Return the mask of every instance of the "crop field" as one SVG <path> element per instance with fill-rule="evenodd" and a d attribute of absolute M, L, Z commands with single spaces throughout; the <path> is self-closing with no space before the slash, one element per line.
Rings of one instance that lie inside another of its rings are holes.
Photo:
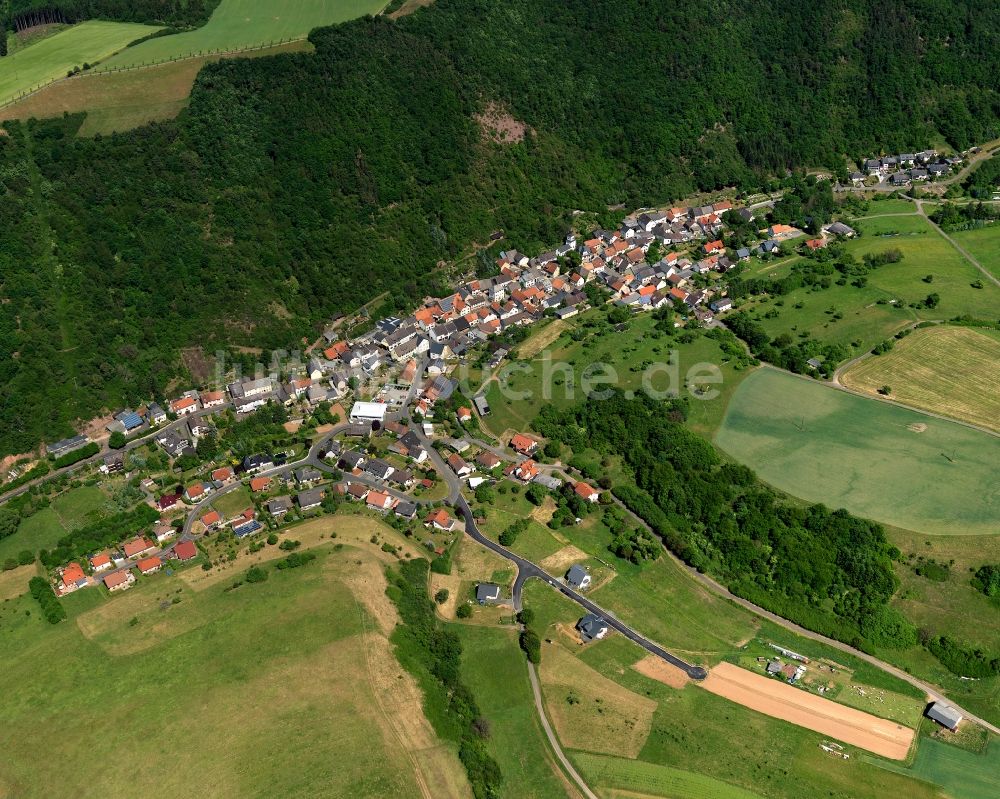
<path fill-rule="evenodd" d="M 30 96 L 0 109 L 0 120 L 42 118 L 85 112 L 86 116 L 78 135 L 87 136 L 126 131 L 150 122 L 173 118 L 187 105 L 191 89 L 197 74 L 205 64 L 215 62 L 227 56 L 214 55 L 163 64 L 141 70 L 114 73 L 82 74 L 71 80 L 57 82 Z M 246 51 L 240 57 L 259 57 L 285 52 L 312 51 L 312 46 L 306 41 L 298 41 L 266 49 Z"/>
<path fill-rule="evenodd" d="M 762 369 L 749 376 L 735 393 L 715 442 L 720 448 L 739 461 L 753 467 L 762 479 L 779 489 L 811 502 L 820 502 L 905 529 L 934 534 L 995 534 L 1000 513 L 1000 441 L 996 437 L 899 407 L 859 397 L 771 369 Z"/>
<path fill-rule="evenodd" d="M 0 103 L 57 78 L 65 77 L 67 71 L 86 62 L 91 64 L 106 59 L 124 48 L 131 42 L 155 32 L 159 28 L 138 24 L 89 20 L 57 33 L 6 57 L 0 75 Z"/>
<path fill-rule="evenodd" d="M 119 54 L 101 65 L 103 69 L 140 66 L 219 51 L 230 51 L 304 38 L 313 28 L 342 22 L 368 14 L 377 14 L 386 4 L 386 0 L 287 0 L 279 4 L 263 0 L 222 0 L 207 23 L 196 30 L 150 40 Z"/>
<path fill-rule="evenodd" d="M 890 352 L 861 360 L 839 376 L 841 381 L 847 387 L 876 396 L 882 386 L 890 386 L 891 398 L 907 405 L 1000 431 L 1000 339 L 997 335 L 963 327 L 938 327 L 917 330 L 898 342 Z"/>
<path fill-rule="evenodd" d="M 596 775 L 596 787 L 611 791 L 611 796 L 616 796 L 615 790 L 627 790 L 639 795 L 665 796 L 674 799 L 760 799 L 760 795 L 707 776 L 673 767 L 597 754 L 578 752 L 572 756 L 578 767 L 586 773 Z"/>
<path fill-rule="evenodd" d="M 643 384 L 644 364 L 668 363 L 672 351 L 676 351 L 678 360 L 677 384 L 664 372 L 655 372 L 651 386 L 657 391 L 682 387 L 690 371 L 707 364 L 719 367 L 723 379 L 721 384 L 710 386 L 720 393 L 712 399 L 691 398 L 689 423 L 698 433 L 711 434 L 720 421 L 727 401 L 745 373 L 736 371 L 731 365 L 723 364 L 723 354 L 715 341 L 703 336 L 686 345 L 655 332 L 655 321 L 649 313 L 630 320 L 626 331 L 607 330 L 593 333 L 581 341 L 573 341 L 565 334 L 545 344 L 541 352 L 535 350 L 535 344 L 545 339 L 529 339 L 525 343 L 531 358 L 522 362 L 531 372 L 512 370 L 503 390 L 499 381 L 492 382 L 486 393 L 492 413 L 481 424 L 497 435 L 506 430 L 526 431 L 544 404 L 569 407 L 586 399 L 581 382 L 584 369 L 594 363 L 606 364 L 612 371 L 606 373 L 615 377 L 610 384 L 626 390 L 640 389 Z M 571 320 L 565 331 L 570 331 L 602 311 L 594 310 Z M 606 389 L 609 384 L 598 384 L 596 389 Z M 542 335 L 553 328 L 543 328 Z M 501 374 L 509 367 L 505 363 Z"/>
<path fill-rule="evenodd" d="M 879 267 L 869 274 L 867 283 L 862 289 L 849 284 L 822 289 L 800 288 L 778 299 L 748 304 L 762 315 L 759 321 L 769 335 L 810 333 L 816 339 L 849 347 L 852 354 L 860 354 L 915 321 L 947 319 L 966 314 L 979 318 L 993 319 L 1000 304 L 1000 288 L 985 282 L 981 289 L 971 287 L 983 275 L 932 228 L 927 220 L 915 214 L 863 219 L 853 223 L 863 235 L 847 243 L 847 249 L 859 259 L 865 254 L 898 248 L 904 255 L 900 262 Z M 909 304 L 921 301 L 933 292 L 941 299 L 936 308 L 911 308 Z M 781 267 L 772 274 L 779 277 L 787 268 Z M 932 283 L 923 282 L 927 274 L 932 276 Z M 770 318 L 763 316 L 764 312 L 773 312 Z"/>
<path fill-rule="evenodd" d="M 996 277 L 1000 278 L 1000 225 L 994 223 L 975 230 L 957 232 L 950 234 L 954 239 Z"/>
<path fill-rule="evenodd" d="M 948 796 L 963 799 L 994 799 L 997 795 L 997 782 L 1000 771 L 1000 748 L 996 740 L 991 741 L 985 754 L 976 754 L 936 740 L 922 739 L 913 763 L 909 768 L 871 758 L 871 762 L 884 768 L 940 786 Z"/>
<path fill-rule="evenodd" d="M 421 696 L 415 684 L 396 662 L 386 636 L 394 623 L 393 608 L 386 598 L 381 554 L 349 547 L 338 553 L 327 546 L 316 561 L 294 570 L 269 570 L 269 580 L 232 589 L 222 583 L 195 593 L 177 576 L 155 575 L 120 597 L 107 598 L 95 590 L 80 591 L 81 602 L 66 603 L 72 618 L 54 627 L 43 622 L 31 597 L 22 597 L 0 608 L 0 647 L 5 653 L 6 698 L 0 710 L 7 741 L 0 769 L 0 796 L 44 797 L 61 786 L 78 795 L 170 797 L 194 791 L 212 774 L 212 792 L 219 795 L 278 794 L 285 796 L 343 795 L 380 797 L 465 796 L 470 792 L 453 746 L 437 740 L 421 711 Z M 113 767 L 124 761 L 143 764 L 137 770 Z M 66 725 L 67 717 L 83 723 Z"/>

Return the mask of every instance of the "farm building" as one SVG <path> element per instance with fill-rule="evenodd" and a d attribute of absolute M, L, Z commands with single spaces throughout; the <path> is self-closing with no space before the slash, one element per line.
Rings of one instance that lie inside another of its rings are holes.
<path fill-rule="evenodd" d="M 360 423 L 369 423 L 374 422 L 383 423 L 388 409 L 388 405 L 384 403 L 366 402 L 360 401 L 353 404 L 350 414 L 350 422 L 355 424 Z"/>
<path fill-rule="evenodd" d="M 958 727 L 963 717 L 959 711 L 952 707 L 942 702 L 935 702 L 930 705 L 926 711 L 926 716 L 950 730 L 955 731 Z"/>

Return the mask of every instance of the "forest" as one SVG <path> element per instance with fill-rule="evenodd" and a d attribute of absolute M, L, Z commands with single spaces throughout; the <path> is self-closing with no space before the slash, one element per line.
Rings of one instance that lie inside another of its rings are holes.
<path fill-rule="evenodd" d="M 564 412 L 545 406 L 532 426 L 545 436 L 559 440 L 580 452 L 590 447 L 622 457 L 634 479 L 634 485 L 624 482 L 613 487 L 613 493 L 631 510 L 646 521 L 676 555 L 697 569 L 719 575 L 731 591 L 806 627 L 861 647 L 906 647 L 916 643 L 916 628 L 887 604 L 899 586 L 890 560 L 899 555 L 877 523 L 819 505 L 802 507 L 782 499 L 760 482 L 750 468 L 722 460 L 712 445 L 685 427 L 686 402 L 677 399 L 665 405 L 641 393 L 631 400 L 619 392 L 605 401 L 592 400 Z"/>
<path fill-rule="evenodd" d="M 842 165 L 844 156 L 924 147 L 943 137 L 955 148 L 997 136 L 1000 9 L 985 0 L 809 3 L 766 0 L 750 5 L 717 0 L 441 0 L 396 22 L 380 17 L 312 31 L 315 53 L 218 62 L 200 72 L 188 108 L 177 120 L 107 137 L 77 138 L 81 117 L 7 124 L 0 149 L 0 454 L 22 452 L 70 433 L 78 420 L 158 396 L 172 380 L 185 378 L 180 349 L 199 345 L 209 354 L 228 345 L 291 349 L 319 334 L 325 320 L 385 293 L 383 308 L 403 310 L 443 285 L 439 267 L 502 229 L 508 246 L 535 253 L 561 239 L 576 209 L 606 214 L 609 206 L 657 204 L 723 186 L 754 187 L 794 166 Z M 199 3 L 69 0 L 51 5 L 112 16 L 128 6 L 145 21 Z M 524 141 L 499 141 L 479 124 L 486 116 L 524 122 Z M 789 215 L 825 213 L 825 197 L 808 207 L 786 209 Z M 43 7 L 14 0 L 12 9 Z"/>

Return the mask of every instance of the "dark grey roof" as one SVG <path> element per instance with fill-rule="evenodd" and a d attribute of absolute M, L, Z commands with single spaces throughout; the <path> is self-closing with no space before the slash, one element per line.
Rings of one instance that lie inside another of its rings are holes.
<path fill-rule="evenodd" d="M 322 501 L 323 496 L 323 492 L 321 488 L 316 488 L 301 492 L 297 495 L 296 499 L 300 507 L 306 507 L 315 505 Z"/>
<path fill-rule="evenodd" d="M 591 613 L 586 615 L 579 620 L 576 626 L 577 630 L 581 632 L 582 636 L 587 640 L 595 638 L 607 629 L 608 625 L 603 618 Z"/>
<path fill-rule="evenodd" d="M 364 471 L 379 479 L 385 479 L 392 471 L 394 467 L 386 461 L 379 459 L 372 459 L 365 463 L 363 467 Z"/>
<path fill-rule="evenodd" d="M 365 458 L 364 453 L 356 450 L 349 450 L 342 453 L 339 461 L 346 466 L 353 469 L 359 465 Z"/>
<path fill-rule="evenodd" d="M 494 602 L 498 600 L 500 595 L 500 586 L 492 583 L 479 583 L 476 588 L 476 598 L 479 603 Z"/>
<path fill-rule="evenodd" d="M 579 564 L 575 564 L 567 571 L 566 578 L 570 585 L 579 586 L 588 575 L 587 571 L 581 566 Z"/>
<path fill-rule="evenodd" d="M 406 518 L 412 518 L 416 513 L 417 507 L 414 502 L 404 500 L 400 500 L 394 508 L 396 515 Z"/>
<path fill-rule="evenodd" d="M 280 514 L 288 511 L 292 506 L 292 499 L 288 496 L 280 496 L 267 501 L 266 506 L 268 512 L 272 515 L 280 515 Z"/>

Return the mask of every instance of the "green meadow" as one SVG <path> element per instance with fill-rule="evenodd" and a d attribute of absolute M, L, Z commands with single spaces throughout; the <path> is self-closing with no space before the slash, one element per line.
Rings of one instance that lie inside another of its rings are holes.
<path fill-rule="evenodd" d="M 1000 482 L 1000 442 L 996 437 L 899 407 L 838 391 L 805 379 L 766 368 L 747 376 L 735 393 L 714 443 L 734 458 L 754 468 L 763 480 L 789 494 L 910 530 L 934 534 L 997 534 L 1000 500 L 995 488 Z"/>
<path fill-rule="evenodd" d="M 996 277 L 1000 279 L 1000 225 L 994 223 L 987 226 L 973 230 L 957 232 L 950 234 L 954 239 Z"/>
<path fill-rule="evenodd" d="M 69 531 L 96 520 L 103 516 L 106 496 L 95 486 L 82 486 L 68 491 L 54 498 L 49 505 L 24 518 L 14 534 L 0 541 L 0 562 L 17 555 L 22 550 L 36 551 L 51 548 Z"/>
<path fill-rule="evenodd" d="M 125 48 L 129 43 L 155 32 L 159 28 L 138 24 L 89 20 L 61 31 L 15 52 L 3 59 L 3 67 L 0 71 L 0 103 L 55 79 L 65 77 L 68 71 L 84 64 L 102 61 Z"/>
<path fill-rule="evenodd" d="M 346 21 L 368 14 L 377 14 L 386 4 L 386 0 L 298 0 L 278 4 L 264 0 L 222 0 L 207 23 L 196 30 L 150 40 L 119 54 L 105 63 L 102 68 L 133 67 L 219 51 L 237 50 L 305 37 L 313 28 Z"/>

